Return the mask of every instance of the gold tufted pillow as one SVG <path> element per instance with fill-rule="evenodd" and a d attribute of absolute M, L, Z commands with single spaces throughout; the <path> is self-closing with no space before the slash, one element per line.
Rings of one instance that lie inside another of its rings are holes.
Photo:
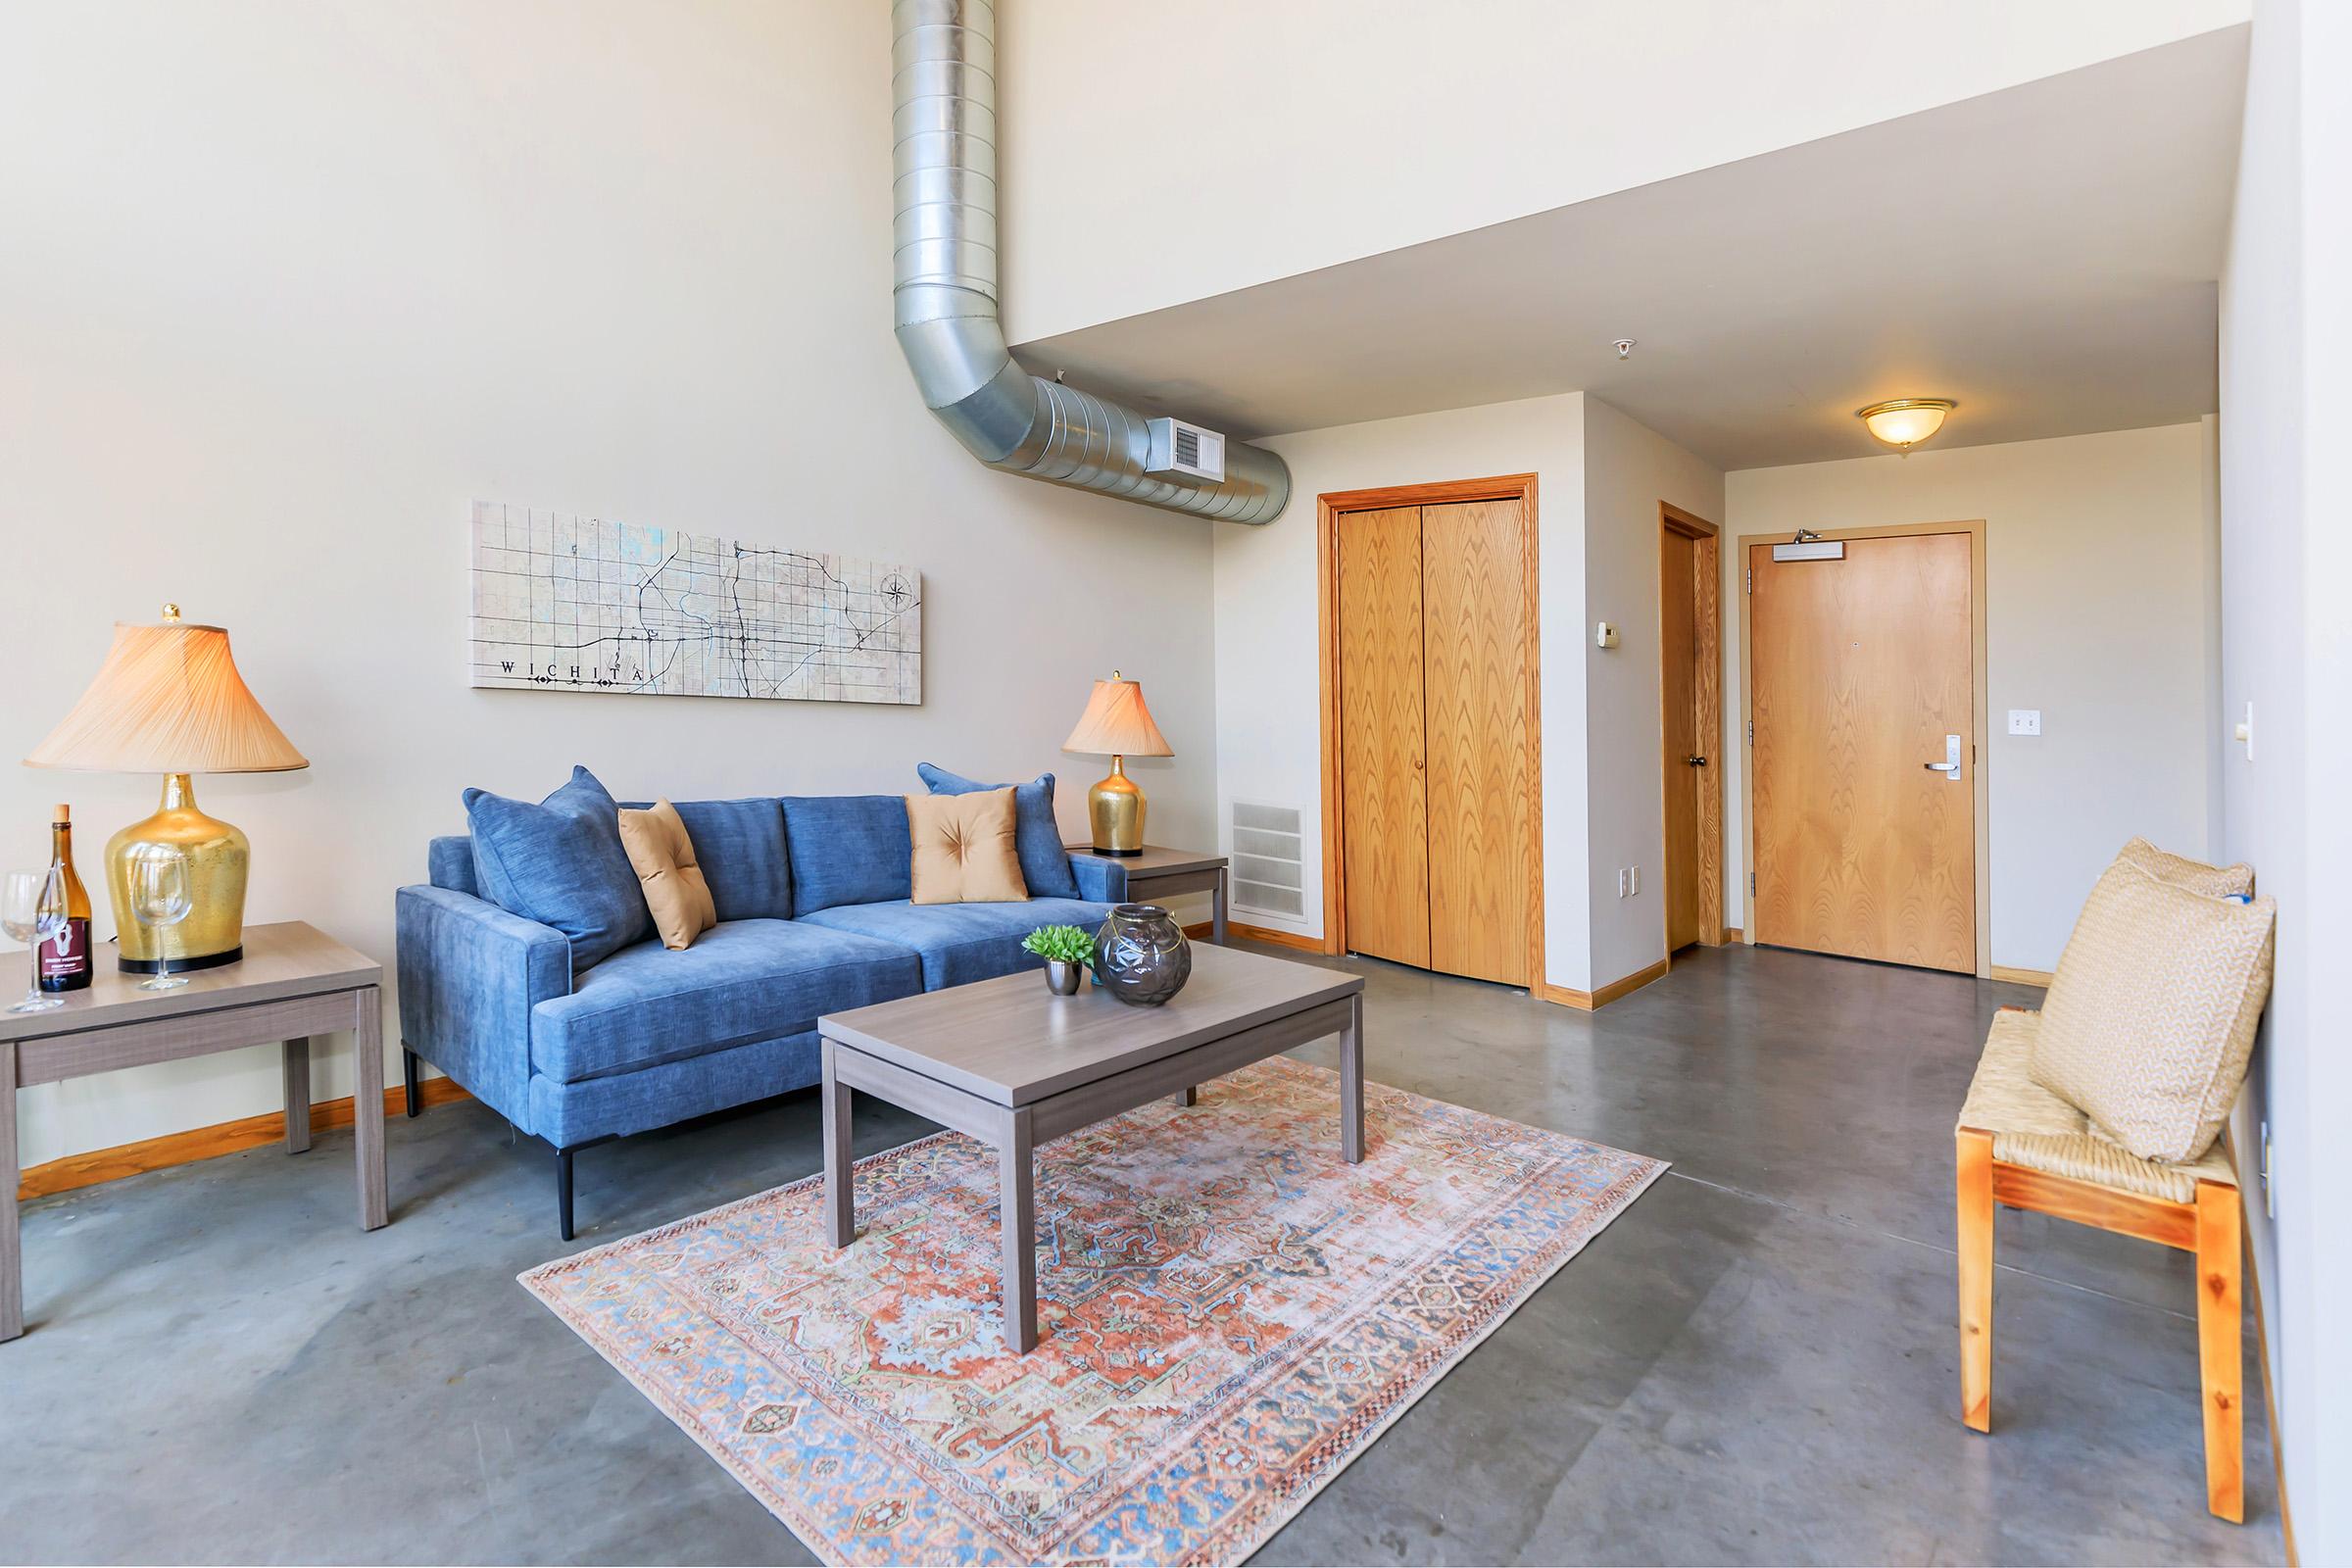
<path fill-rule="evenodd" d="M 713 899 L 696 858 L 693 843 L 677 810 L 665 798 L 647 809 L 622 809 L 619 813 L 619 834 L 630 862 L 639 876 L 646 901 L 664 947 L 674 951 L 689 949 L 696 937 L 716 924 Z"/>
<path fill-rule="evenodd" d="M 2135 1156 L 2169 1163 L 2194 1160 L 2213 1144 L 2239 1092 L 2272 978 L 2275 901 L 2265 898 L 2249 904 L 2202 895 L 2162 879 L 2121 858 L 2100 877 L 2077 921 L 2047 993 L 2029 1066 L 2033 1080 L 2077 1106 Z"/>
<path fill-rule="evenodd" d="M 2135 865 L 2161 881 L 2211 897 L 2251 896 L 2255 888 L 2252 866 L 2241 863 L 2223 868 L 2160 850 L 2143 838 L 2135 837 L 2125 845 L 2118 859 Z"/>
<path fill-rule="evenodd" d="M 1017 854 L 1015 799 L 1011 788 L 956 795 L 906 796 L 911 839 L 911 903 L 918 905 L 988 902 L 1026 902 L 1028 896 Z"/>

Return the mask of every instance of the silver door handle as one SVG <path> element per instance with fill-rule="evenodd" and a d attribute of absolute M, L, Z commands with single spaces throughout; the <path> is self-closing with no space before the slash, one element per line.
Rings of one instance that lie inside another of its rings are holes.
<path fill-rule="evenodd" d="M 1941 761 L 1930 761 L 1923 764 L 1925 768 L 1944 773 L 1949 781 L 1958 782 L 1961 776 L 1962 739 L 1958 734 L 1947 734 L 1945 760 Z"/>
<path fill-rule="evenodd" d="M 1938 771 L 1956 776 L 1959 771 L 1959 764 L 1955 762 L 1942 762 L 1932 761 L 1921 764 L 1927 769 Z"/>

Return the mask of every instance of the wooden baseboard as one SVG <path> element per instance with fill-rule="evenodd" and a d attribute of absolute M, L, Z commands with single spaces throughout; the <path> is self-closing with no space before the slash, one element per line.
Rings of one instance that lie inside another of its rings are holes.
<path fill-rule="evenodd" d="M 127 1176 L 283 1142 L 284 1112 L 275 1111 L 51 1160 L 22 1172 L 18 1199 L 24 1200 L 92 1186 Z M 310 1121 L 314 1133 L 351 1126 L 354 1116 L 352 1097 L 314 1102 Z M 426 1107 L 471 1098 L 455 1081 L 445 1077 L 425 1079 L 420 1086 L 420 1100 Z M 385 1092 L 386 1115 L 401 1115 L 405 1110 L 404 1091 L 397 1086 Z"/>
<path fill-rule="evenodd" d="M 1988 973 L 1989 978 L 1996 981 L 2033 986 L 2046 989 L 2052 983 L 2052 974 L 2047 971 L 2013 967 L 1994 964 L 1989 966 Z"/>
<path fill-rule="evenodd" d="M 1320 955 L 1324 951 L 1320 936 L 1310 936 L 1228 920 L 1228 936 L 1230 940 L 1248 940 Z M 1202 921 L 1184 927 L 1187 937 L 1197 940 L 1207 940 L 1213 929 L 1212 922 Z"/>
<path fill-rule="evenodd" d="M 1648 966 L 1589 993 L 1544 983 L 1531 989 L 1531 993 L 1545 1001 L 1588 1011 L 1595 1010 L 1664 976 L 1669 970 L 1669 960 L 1663 958 Z"/>

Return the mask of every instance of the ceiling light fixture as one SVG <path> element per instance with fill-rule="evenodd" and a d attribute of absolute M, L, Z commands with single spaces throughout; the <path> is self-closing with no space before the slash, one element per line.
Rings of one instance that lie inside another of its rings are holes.
<path fill-rule="evenodd" d="M 1956 405 L 1951 399 L 1890 399 L 1855 411 L 1875 438 L 1897 448 L 1904 456 L 1912 446 L 1935 435 Z"/>

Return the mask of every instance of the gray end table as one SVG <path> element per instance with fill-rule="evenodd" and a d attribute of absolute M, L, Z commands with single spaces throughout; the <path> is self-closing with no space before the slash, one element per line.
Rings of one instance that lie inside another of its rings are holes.
<path fill-rule="evenodd" d="M 1134 856 L 1113 856 L 1095 851 L 1090 842 L 1064 846 L 1069 856 L 1119 869 L 1126 875 L 1124 901 L 1156 903 L 1182 893 L 1206 892 L 1212 895 L 1212 941 L 1221 947 L 1226 942 L 1230 875 L 1227 856 L 1148 845 Z"/>
<path fill-rule="evenodd" d="M 1007 1349 L 1023 1354 L 1036 1346 L 1034 1150 L 1038 1146 L 1163 1097 L 1179 1095 L 1191 1105 L 1194 1087 L 1321 1036 L 1340 1036 L 1341 1157 L 1352 1164 L 1364 1159 L 1362 979 L 1356 975 L 1237 950 L 1200 947 L 1188 985 L 1164 1006 L 1133 1007 L 1089 985 L 1072 997 L 1053 996 L 1037 972 L 1024 972 L 822 1016 L 822 1131 L 827 1240 L 836 1249 L 855 1238 L 850 1115 L 854 1088 L 981 1140 L 999 1152 L 1004 1336 Z M 1204 1140 L 1220 1136 L 1216 1116 L 1203 1113 L 1196 1131 Z"/>
<path fill-rule="evenodd" d="M 0 1342 L 24 1334 L 16 1104 L 19 1088 L 274 1042 L 282 1044 L 286 1152 L 301 1152 L 311 1148 L 310 1045 L 312 1036 L 349 1030 L 354 1036 L 356 1078 L 354 1108 L 361 1228 L 370 1231 L 388 1224 L 379 964 L 302 922 L 284 922 L 244 928 L 244 956 L 239 962 L 187 974 L 187 985 L 159 993 L 136 989 L 143 976 L 122 974 L 107 963 L 84 991 L 67 994 L 65 1006 L 36 1013 L 0 1013 L 0 1178 L 7 1200 L 0 1208 Z"/>

